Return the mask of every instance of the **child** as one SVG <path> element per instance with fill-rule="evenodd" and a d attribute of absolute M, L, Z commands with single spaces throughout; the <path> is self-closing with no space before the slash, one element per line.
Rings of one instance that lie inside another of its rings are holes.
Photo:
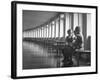
<path fill-rule="evenodd" d="M 70 28 L 67 32 L 68 34 L 68 36 L 66 38 L 66 42 L 68 46 L 72 47 L 73 38 L 72 31 Z"/>
<path fill-rule="evenodd" d="M 73 64 L 72 59 L 72 55 L 73 51 L 72 44 L 73 41 L 72 30 L 70 29 L 67 31 L 68 35 L 66 38 L 66 44 L 67 44 L 63 50 L 63 55 L 64 57 L 63 62 L 63 66 L 66 67 L 72 66 L 72 62 Z"/>

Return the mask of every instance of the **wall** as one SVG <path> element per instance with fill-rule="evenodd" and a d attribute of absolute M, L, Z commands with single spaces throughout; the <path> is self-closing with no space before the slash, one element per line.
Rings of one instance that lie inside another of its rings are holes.
<path fill-rule="evenodd" d="M 0 3 L 0 80 L 11 80 L 10 76 L 11 60 L 11 15 L 10 11 L 11 7 L 10 2 L 11 4 L 11 0 L 1 0 Z M 27 80 L 41 80 L 41 79 L 44 80 L 98 80 L 100 79 L 99 75 L 100 77 L 100 72 L 99 74 L 83 75 L 71 76 L 55 77 L 42 78 L 40 79 L 40 78 L 30 79 L 24 79 Z M 30 0 L 33 1 L 42 2 L 57 3 L 72 4 L 76 4 L 91 5 L 98 5 L 100 10 L 100 1 L 100 0 Z M 100 27 L 98 27 L 98 34 L 100 34 Z M 98 41 L 100 41 L 100 37 L 99 35 Z M 98 18 L 100 22 L 100 16 L 99 14 L 99 17 Z M 100 26 L 100 23 L 98 23 L 98 26 Z M 100 55 L 100 54 L 97 55 L 99 56 L 97 57 L 100 57 Z M 21 1 L 25 1 L 27 0 L 23 0 Z M 99 60 L 100 62 L 100 58 L 99 58 L 98 62 Z M 100 42 L 97 43 L 100 44 Z M 97 46 L 100 47 L 100 45 Z M 100 51 L 99 49 L 99 52 L 97 53 L 99 53 Z M 100 68 L 100 63 L 99 66 Z M 100 11 L 99 12 L 100 15 Z"/>

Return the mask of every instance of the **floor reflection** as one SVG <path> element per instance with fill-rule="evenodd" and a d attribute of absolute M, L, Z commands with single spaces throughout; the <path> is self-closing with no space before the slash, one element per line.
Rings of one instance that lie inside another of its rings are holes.
<path fill-rule="evenodd" d="M 54 54 L 56 53 L 52 53 L 48 52 L 48 49 L 43 47 L 44 46 L 42 46 L 38 44 L 36 44 L 32 42 L 25 42 L 24 40 L 23 45 L 23 69 L 34 69 L 39 68 L 37 69 L 42 68 L 53 68 L 57 67 L 57 57 L 56 59 Z"/>

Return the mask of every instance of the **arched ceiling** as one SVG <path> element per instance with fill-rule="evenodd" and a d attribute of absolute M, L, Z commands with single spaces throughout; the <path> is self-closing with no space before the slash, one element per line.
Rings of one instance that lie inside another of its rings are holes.
<path fill-rule="evenodd" d="M 41 11 L 35 11 L 27 10 L 23 10 L 23 30 L 25 31 L 26 30 L 33 29 L 35 27 L 39 26 L 44 23 L 48 21 L 59 13 L 55 12 L 51 12 Z"/>

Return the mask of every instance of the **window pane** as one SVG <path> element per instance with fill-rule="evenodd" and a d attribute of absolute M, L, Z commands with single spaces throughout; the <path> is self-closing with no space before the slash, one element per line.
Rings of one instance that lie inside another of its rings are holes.
<path fill-rule="evenodd" d="M 43 39 L 45 36 L 45 28 L 43 26 Z"/>
<path fill-rule="evenodd" d="M 33 39 L 34 37 L 34 29 L 33 31 Z"/>
<path fill-rule="evenodd" d="M 44 27 L 44 38 L 46 38 L 46 27 Z"/>
<path fill-rule="evenodd" d="M 48 24 L 47 26 L 47 39 L 48 37 Z"/>
<path fill-rule="evenodd" d="M 64 31 L 64 14 L 61 14 L 60 17 L 60 37 L 63 37 Z"/>
<path fill-rule="evenodd" d="M 65 16 L 65 21 L 66 19 L 65 26 L 65 36 L 68 36 L 67 32 L 70 27 L 68 26 L 70 26 L 69 23 L 69 13 L 66 13 Z"/>
<path fill-rule="evenodd" d="M 42 39 L 43 37 L 43 26 L 42 28 Z"/>
<path fill-rule="evenodd" d="M 37 39 L 37 30 L 35 30 L 35 36 Z"/>
<path fill-rule="evenodd" d="M 37 37 L 39 37 L 39 29 L 37 29 Z"/>
<path fill-rule="evenodd" d="M 32 31 L 30 31 L 30 39 L 32 36 Z"/>
<path fill-rule="evenodd" d="M 58 37 L 59 25 L 59 20 L 57 18 L 56 23 L 56 37 Z"/>
<path fill-rule="evenodd" d="M 55 22 L 53 20 L 52 25 L 52 38 L 54 38 L 55 34 Z"/>
<path fill-rule="evenodd" d="M 91 36 L 91 14 L 87 14 L 87 37 L 90 36 Z"/>
<path fill-rule="evenodd" d="M 49 38 L 51 38 L 51 24 L 49 24 Z"/>
<path fill-rule="evenodd" d="M 36 31 L 34 29 L 34 38 L 36 38 Z"/>

